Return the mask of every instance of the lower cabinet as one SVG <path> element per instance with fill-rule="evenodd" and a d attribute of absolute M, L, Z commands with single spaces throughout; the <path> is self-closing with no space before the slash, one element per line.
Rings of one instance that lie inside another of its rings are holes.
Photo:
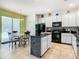
<path fill-rule="evenodd" d="M 76 42 L 77 38 L 76 37 L 72 35 L 72 46 L 76 56 L 77 56 L 77 40 Z"/>
<path fill-rule="evenodd" d="M 51 41 L 51 35 L 48 35 L 47 41 L 48 39 L 47 43 L 48 41 L 48 49 L 50 47 Z"/>
<path fill-rule="evenodd" d="M 73 34 L 69 33 L 62 33 L 62 43 L 64 43 L 71 44 L 73 48 L 73 50 L 76 56 L 77 56 L 77 39 Z"/>
<path fill-rule="evenodd" d="M 72 44 L 72 39 L 71 41 L 72 37 L 71 34 L 67 33 L 62 33 L 61 38 L 61 42 L 63 43 Z"/>
<path fill-rule="evenodd" d="M 41 56 L 45 53 L 50 46 L 51 42 L 51 35 L 48 35 L 42 38 L 41 39 Z"/>
<path fill-rule="evenodd" d="M 47 37 L 43 37 L 42 39 L 41 37 L 41 56 L 44 54 L 47 49 Z"/>

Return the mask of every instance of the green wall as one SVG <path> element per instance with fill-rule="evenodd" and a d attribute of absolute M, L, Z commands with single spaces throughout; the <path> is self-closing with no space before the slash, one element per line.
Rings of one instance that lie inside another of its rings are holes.
<path fill-rule="evenodd" d="M 6 16 L 15 18 L 22 19 L 21 22 L 20 26 L 21 32 L 22 33 L 24 33 L 26 30 L 26 16 L 24 15 L 19 14 L 5 9 L 1 8 L 0 9 L 0 40 L 1 38 L 1 31 L 2 33 L 1 28 L 1 16 Z"/>
<path fill-rule="evenodd" d="M 0 18 L 0 43 L 1 41 L 1 25 L 2 27 L 1 22 L 1 15 Z"/>
<path fill-rule="evenodd" d="M 21 33 L 24 33 L 26 30 L 26 17 L 21 17 L 22 21 L 21 19 Z"/>

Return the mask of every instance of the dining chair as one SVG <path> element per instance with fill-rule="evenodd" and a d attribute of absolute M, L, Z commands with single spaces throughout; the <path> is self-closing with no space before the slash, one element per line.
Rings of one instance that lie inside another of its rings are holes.
<path fill-rule="evenodd" d="M 12 33 L 10 32 L 8 32 L 9 42 L 9 46 L 10 48 L 10 44 L 12 41 Z"/>
<path fill-rule="evenodd" d="M 25 34 L 22 36 L 21 37 L 21 44 L 24 48 L 27 44 L 27 41 L 28 39 Z"/>
<path fill-rule="evenodd" d="M 15 44 L 15 47 L 18 41 L 19 43 L 18 45 L 20 46 L 20 38 L 17 34 L 17 31 L 11 31 L 13 32 L 8 32 L 9 38 L 9 48 L 10 46 L 11 45 L 12 45 L 12 49 Z M 11 43 L 11 44 L 10 44 L 10 43 Z"/>
<path fill-rule="evenodd" d="M 27 31 L 23 34 L 25 34 L 27 38 L 28 44 L 29 46 L 30 38 L 30 33 L 31 32 Z"/>
<path fill-rule="evenodd" d="M 12 34 L 12 48 L 15 42 L 15 47 L 18 41 L 19 44 L 18 44 L 20 47 L 20 38 L 18 34 L 17 35 L 17 31 L 13 31 Z"/>
<path fill-rule="evenodd" d="M 27 42 L 29 46 L 29 33 L 27 32 L 25 32 L 23 36 L 21 38 L 21 43 L 24 48 L 27 44 Z"/>

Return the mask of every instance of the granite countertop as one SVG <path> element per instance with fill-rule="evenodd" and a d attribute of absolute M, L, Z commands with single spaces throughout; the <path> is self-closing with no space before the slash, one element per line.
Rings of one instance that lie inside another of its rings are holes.
<path fill-rule="evenodd" d="M 44 37 L 48 35 L 51 35 L 49 34 L 42 34 L 39 36 Z"/>
<path fill-rule="evenodd" d="M 68 33 L 74 35 L 77 39 L 78 37 L 76 33 L 66 32 L 61 32 L 64 33 Z"/>
<path fill-rule="evenodd" d="M 51 32 L 42 32 L 40 36 L 43 37 L 49 35 L 51 35 Z"/>
<path fill-rule="evenodd" d="M 41 35 L 37 36 L 37 35 L 33 37 L 44 37 L 48 35 L 51 35 L 51 32 L 42 32 Z"/>

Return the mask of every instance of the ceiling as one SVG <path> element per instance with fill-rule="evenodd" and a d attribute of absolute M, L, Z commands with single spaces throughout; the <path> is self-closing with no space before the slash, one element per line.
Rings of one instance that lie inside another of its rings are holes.
<path fill-rule="evenodd" d="M 79 0 L 0 0 L 0 7 L 19 13 L 22 13 L 22 14 L 27 15 L 27 14 L 31 14 L 31 13 L 42 13 L 42 12 L 48 12 L 48 11 L 68 10 L 68 9 L 72 9 L 75 8 L 79 6 Z M 74 4 L 72 5 L 72 4 Z M 71 5 L 70 4 L 71 4 Z M 73 5 L 74 5 L 74 6 Z M 72 7 L 73 6 L 73 7 Z"/>

